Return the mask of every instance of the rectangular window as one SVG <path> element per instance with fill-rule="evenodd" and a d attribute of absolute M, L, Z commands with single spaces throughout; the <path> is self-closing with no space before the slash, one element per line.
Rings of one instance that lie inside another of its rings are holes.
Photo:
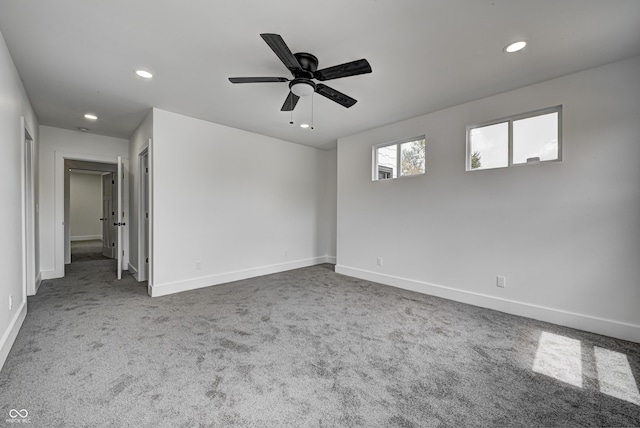
<path fill-rule="evenodd" d="M 469 140 L 471 155 L 471 169 L 485 169 L 505 167 L 508 166 L 508 121 L 496 124 L 478 127 L 470 130 Z"/>
<path fill-rule="evenodd" d="M 513 164 L 520 164 L 532 161 L 542 161 L 557 160 L 559 156 L 558 144 L 559 138 L 558 132 L 559 112 L 554 112 L 527 118 L 513 121 Z"/>
<path fill-rule="evenodd" d="M 416 175 L 425 173 L 425 138 L 423 136 L 397 142 L 374 146 L 373 151 L 373 180 L 379 180 L 390 179 L 405 176 Z"/>
<path fill-rule="evenodd" d="M 561 160 L 561 106 L 546 109 L 515 116 L 467 128 L 467 154 L 466 167 L 467 171 L 473 170 L 499 168 L 522 164 Z"/>

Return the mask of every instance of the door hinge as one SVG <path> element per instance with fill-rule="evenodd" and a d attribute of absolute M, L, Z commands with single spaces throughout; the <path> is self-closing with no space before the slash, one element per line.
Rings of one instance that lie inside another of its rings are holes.
<path fill-rule="evenodd" d="M 145 212 L 146 215 L 147 220 L 149 217 L 149 213 L 147 212 L 146 214 Z"/>
<path fill-rule="evenodd" d="M 149 169 L 147 168 L 145 168 L 145 172 L 148 173 L 149 171 Z"/>
<path fill-rule="evenodd" d="M 115 247 L 115 243 L 112 243 L 112 247 Z"/>
<path fill-rule="evenodd" d="M 112 180 L 112 184 L 115 184 L 115 182 L 116 181 Z"/>
<path fill-rule="evenodd" d="M 149 258 L 147 257 L 145 261 L 147 263 L 149 263 Z"/>

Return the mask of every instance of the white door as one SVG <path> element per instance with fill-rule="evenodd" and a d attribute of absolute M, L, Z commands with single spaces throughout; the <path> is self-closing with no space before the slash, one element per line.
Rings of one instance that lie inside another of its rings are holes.
<path fill-rule="evenodd" d="M 117 196 L 117 209 L 116 213 L 117 235 L 116 243 L 117 253 L 117 278 L 119 281 L 122 277 L 124 249 L 123 240 L 124 217 L 123 208 L 123 193 L 124 169 L 121 157 L 118 155 L 117 166 L 116 186 Z"/>

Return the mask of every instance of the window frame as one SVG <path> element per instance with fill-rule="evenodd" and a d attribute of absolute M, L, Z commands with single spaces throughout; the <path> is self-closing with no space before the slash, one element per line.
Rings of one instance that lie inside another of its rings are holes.
<path fill-rule="evenodd" d="M 426 174 L 426 138 L 425 134 L 396 141 L 383 143 L 372 146 L 372 181 L 385 181 L 397 179 L 405 177 L 412 177 L 424 175 Z M 406 175 L 401 175 L 402 152 L 401 147 L 403 144 L 417 141 L 424 140 L 425 142 L 425 147 L 424 170 L 422 173 Z M 395 145 L 397 149 L 396 170 L 397 176 L 388 178 L 381 179 L 379 178 L 378 163 L 378 149 Z"/>
<path fill-rule="evenodd" d="M 558 162 L 562 161 L 563 146 L 562 141 L 562 105 L 550 107 L 511 116 L 466 126 L 466 154 L 465 165 L 466 171 L 476 171 L 498 169 L 550 162 Z M 558 156 L 556 159 L 513 164 L 513 123 L 520 120 L 546 115 L 545 114 L 558 113 L 557 132 Z M 471 130 L 497 124 L 508 123 L 507 166 L 488 168 L 481 168 L 471 169 L 472 158 L 471 141 Z"/>

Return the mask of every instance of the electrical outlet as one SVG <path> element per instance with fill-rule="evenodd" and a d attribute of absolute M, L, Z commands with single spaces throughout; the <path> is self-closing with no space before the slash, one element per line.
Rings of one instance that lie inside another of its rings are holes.
<path fill-rule="evenodd" d="M 12 310 L 13 302 L 12 295 L 9 295 L 9 310 Z"/>
<path fill-rule="evenodd" d="M 200 262 L 199 260 L 195 262 L 195 269 L 197 270 L 201 270 L 201 260 Z"/>
<path fill-rule="evenodd" d="M 506 286 L 506 280 L 505 276 L 502 276 L 498 275 L 497 278 L 496 286 L 501 288 L 505 288 Z"/>
<path fill-rule="evenodd" d="M 378 257 L 377 260 L 377 265 L 379 266 L 383 266 L 383 259 L 382 257 Z"/>

